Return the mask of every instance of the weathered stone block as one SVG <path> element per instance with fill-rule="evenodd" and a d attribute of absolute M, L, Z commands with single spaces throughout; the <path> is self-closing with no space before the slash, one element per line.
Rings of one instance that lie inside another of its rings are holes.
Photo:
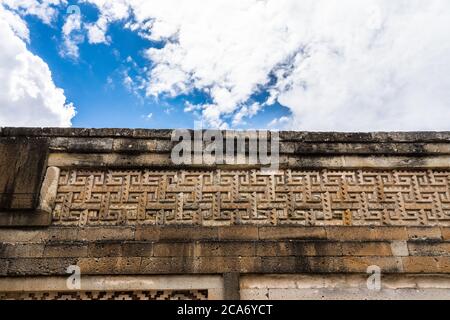
<path fill-rule="evenodd" d="M 442 227 L 441 230 L 442 237 L 444 241 L 450 240 L 450 227 Z"/>
<path fill-rule="evenodd" d="M 401 258 L 396 257 L 376 256 L 356 257 L 350 256 L 346 256 L 348 257 L 336 258 L 338 263 L 336 263 L 339 267 L 337 272 L 352 273 L 367 273 L 368 267 L 371 266 L 376 266 L 380 267 L 382 273 L 398 273 L 403 272 L 403 267 Z M 327 268 L 327 262 L 324 258 L 320 263 L 320 268 Z M 335 264 L 331 265 L 335 266 Z"/>
<path fill-rule="evenodd" d="M 88 248 L 88 256 L 91 257 L 118 257 L 122 256 L 122 246 L 121 242 L 102 242 L 99 241 L 95 242 L 89 243 Z"/>
<path fill-rule="evenodd" d="M 240 283 L 240 277 L 239 273 L 224 273 L 223 275 L 224 289 L 224 300 L 239 300 L 240 298 L 240 286 L 239 281 Z"/>
<path fill-rule="evenodd" d="M 275 227 L 261 227 L 259 230 L 259 239 L 264 240 L 272 240 L 295 239 L 326 239 L 326 233 L 325 228 L 321 227 L 288 227 L 279 226 Z"/>
<path fill-rule="evenodd" d="M 192 268 L 193 272 L 196 273 L 215 274 L 223 272 L 251 273 L 260 271 L 261 259 L 258 257 L 195 257 L 192 262 L 193 263 Z"/>
<path fill-rule="evenodd" d="M 380 267 L 383 272 L 402 272 L 401 260 L 399 258 L 389 257 L 306 257 L 261 257 L 261 272 L 264 273 L 345 273 L 366 273 L 369 266 L 376 265 Z"/>
<path fill-rule="evenodd" d="M 192 273 L 192 258 L 180 257 L 147 257 L 142 259 L 140 273 L 145 274 L 179 274 Z"/>
<path fill-rule="evenodd" d="M 438 227 L 411 227 L 407 229 L 408 231 L 408 236 L 409 240 L 411 240 L 416 241 L 414 240 L 422 241 L 427 240 L 434 241 L 438 241 L 442 240 L 442 236 L 441 229 Z"/>
<path fill-rule="evenodd" d="M 57 257 L 68 258 L 73 257 L 75 258 L 88 256 L 88 248 L 87 244 L 81 243 L 76 243 L 72 242 L 70 243 L 61 243 L 59 244 L 55 243 L 47 244 L 44 249 L 43 256 L 46 257 Z"/>
<path fill-rule="evenodd" d="M 160 240 L 173 240 L 177 241 L 182 240 L 217 240 L 219 235 L 218 234 L 218 229 L 213 227 L 205 227 L 183 226 L 164 226 L 166 227 L 161 227 L 159 237 Z"/>
<path fill-rule="evenodd" d="M 26 276 L 24 275 L 36 276 L 53 275 L 51 276 L 62 275 L 66 275 L 66 271 L 68 267 L 72 265 L 76 265 L 78 260 L 77 258 L 20 258 L 16 259 L 10 259 L 8 266 L 8 275 L 11 276 Z"/>
<path fill-rule="evenodd" d="M 392 256 L 391 244 L 388 242 L 343 242 L 342 247 L 343 255 L 348 256 Z"/>
<path fill-rule="evenodd" d="M 438 242 L 418 241 L 410 242 L 408 244 L 409 251 L 412 256 L 450 256 L 450 243 L 446 242 L 442 243 Z"/>
<path fill-rule="evenodd" d="M 338 256 L 342 256 L 342 246 L 340 242 L 318 241 L 302 241 L 292 240 L 290 241 L 263 241 L 256 243 L 257 253 L 258 256 L 268 256 L 266 257 L 275 256 Z"/>
<path fill-rule="evenodd" d="M 79 259 L 78 264 L 80 268 L 82 274 L 89 275 L 93 275 L 97 274 L 108 275 L 121 274 L 125 275 L 130 274 L 141 274 L 141 262 L 142 258 L 138 257 L 105 257 L 103 258 L 83 258 Z"/>
<path fill-rule="evenodd" d="M 97 241 L 118 240 L 133 240 L 135 236 L 135 229 L 131 227 L 109 227 L 105 226 L 103 227 L 94 227 L 80 228 L 78 234 L 78 239 L 81 241 Z"/>
<path fill-rule="evenodd" d="M 43 256 L 44 248 L 44 244 L 0 244 L 0 258 L 37 258 Z"/>
<path fill-rule="evenodd" d="M 34 212 L 26 211 L 17 211 L 12 211 L 0 212 L 0 228 L 17 228 L 24 227 L 22 228 L 39 227 L 49 227 L 52 221 L 52 216 L 50 212 L 38 211 Z"/>
<path fill-rule="evenodd" d="M 249 241 L 215 241 L 211 242 L 196 242 L 194 252 L 195 256 L 204 256 L 202 257 L 219 256 L 223 257 L 232 256 L 236 257 L 245 256 L 255 256 L 256 252 L 255 246 L 255 242 Z"/>
<path fill-rule="evenodd" d="M 227 227 L 219 227 L 218 231 L 218 235 L 220 240 L 258 240 L 259 236 L 258 235 L 258 227 L 254 226 L 231 226 Z"/>
<path fill-rule="evenodd" d="M 53 226 L 46 229 L 46 232 L 48 236 L 48 241 L 51 242 L 72 241 L 77 241 L 79 240 L 78 236 L 80 228 L 76 227 L 57 227 Z"/>
<path fill-rule="evenodd" d="M 260 268 L 257 272 L 266 273 L 274 273 L 272 274 L 281 273 L 290 273 L 305 272 L 309 270 L 309 267 L 303 263 L 304 260 L 297 259 L 297 257 L 289 256 L 290 257 L 261 257 Z"/>
<path fill-rule="evenodd" d="M 127 257 L 149 257 L 153 256 L 153 243 L 151 242 L 126 242 L 122 244 L 122 256 Z"/>
<path fill-rule="evenodd" d="M 155 152 L 156 150 L 157 141 L 155 140 L 130 139 L 115 139 L 113 143 L 113 152 L 130 153 L 144 153 Z"/>
<path fill-rule="evenodd" d="M 327 227 L 326 230 L 328 239 L 332 240 L 347 241 L 375 241 L 398 240 L 407 240 L 407 231 L 405 227 Z"/>
<path fill-rule="evenodd" d="M 8 259 L 0 258 L 0 276 L 6 276 L 8 273 L 8 265 L 9 261 Z"/>
<path fill-rule="evenodd" d="M 155 243 L 153 247 L 153 255 L 156 257 L 194 257 L 194 242 L 170 242 L 168 243 Z"/>
<path fill-rule="evenodd" d="M 427 257 L 415 256 L 406 257 L 402 258 L 403 260 L 404 271 L 408 273 L 450 273 L 450 257 Z"/>
<path fill-rule="evenodd" d="M 391 250 L 393 255 L 399 257 L 409 256 L 409 253 L 407 241 L 394 241 L 392 242 L 391 243 Z"/>
<path fill-rule="evenodd" d="M 0 138 L 0 209 L 8 210 L 11 209 L 34 209 L 38 206 L 39 188 L 43 175 L 48 152 L 48 140 L 44 138 L 14 137 Z"/>
<path fill-rule="evenodd" d="M 137 226 L 135 232 L 135 240 L 142 241 L 158 241 L 160 237 L 160 234 L 161 228 L 156 226 Z"/>
<path fill-rule="evenodd" d="M 48 234 L 45 230 L 39 229 L 41 230 L 18 229 L 0 229 L 0 242 L 13 243 L 39 243 L 48 240 Z"/>

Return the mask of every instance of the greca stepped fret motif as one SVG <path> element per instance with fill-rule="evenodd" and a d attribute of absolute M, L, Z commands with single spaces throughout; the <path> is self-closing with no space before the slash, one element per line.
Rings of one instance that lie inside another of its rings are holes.
<path fill-rule="evenodd" d="M 92 300 L 207 300 L 208 296 L 208 290 L 153 290 L 151 291 L 100 291 L 78 292 L 31 292 L 9 293 L 0 293 L 0 300 L 87 300 L 85 299 Z"/>
<path fill-rule="evenodd" d="M 256 170 L 240 171 L 215 170 L 207 171 L 180 170 L 176 171 L 155 171 L 145 170 L 127 171 L 109 170 L 101 171 L 67 170 L 61 172 L 55 208 L 53 212 L 53 223 L 59 225 L 165 225 L 174 224 L 216 226 L 240 224 L 271 225 L 302 225 L 309 226 L 332 225 L 390 225 L 411 226 L 450 225 L 450 171 L 424 170 L 344 170 L 316 170 L 306 171 L 283 170 L 270 173 Z"/>

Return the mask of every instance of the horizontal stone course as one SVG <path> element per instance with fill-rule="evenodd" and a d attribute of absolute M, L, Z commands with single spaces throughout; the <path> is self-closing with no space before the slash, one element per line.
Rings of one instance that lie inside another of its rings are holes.
<path fill-rule="evenodd" d="M 279 134 L 281 139 L 288 141 L 298 141 L 322 143 L 335 142 L 398 142 L 413 143 L 422 142 L 439 142 L 448 143 L 450 140 L 450 132 L 387 132 L 365 133 L 319 132 L 281 131 Z M 170 139 L 173 129 L 131 129 L 117 128 L 113 129 L 109 128 L 96 129 L 80 128 L 30 128 L 4 127 L 0 129 L 0 137 L 18 137 L 22 136 L 37 137 L 88 137 L 92 138 L 99 137 L 108 137 L 147 138 Z"/>
<path fill-rule="evenodd" d="M 421 241 L 425 240 L 436 241 L 442 240 L 442 235 L 441 228 L 437 227 L 423 228 L 413 227 L 411 227 L 407 229 L 408 235 L 408 239 L 411 240 Z"/>
<path fill-rule="evenodd" d="M 43 257 L 59 257 L 64 258 L 83 257 L 89 255 L 88 250 L 88 243 L 79 242 L 81 243 L 72 242 L 68 243 L 66 242 L 64 243 L 49 243 L 45 245 L 43 253 Z"/>
<path fill-rule="evenodd" d="M 412 273 L 450 273 L 450 257 L 446 256 L 442 257 L 412 256 L 414 257 L 403 257 L 402 259 L 405 272 Z"/>
<path fill-rule="evenodd" d="M 43 257 L 45 245 L 41 243 L 42 244 L 12 244 L 0 243 L 0 258 L 12 258 L 17 257 L 32 258 L 36 258 Z"/>
<path fill-rule="evenodd" d="M 0 243 L 39 243 L 73 241 L 83 241 L 87 242 L 94 241 L 167 241 L 208 240 L 212 241 L 255 240 L 275 241 L 288 240 L 304 240 L 363 241 L 375 242 L 380 241 L 421 241 L 436 242 L 450 240 L 450 228 L 426 227 L 354 227 L 341 226 L 313 227 L 286 227 L 282 226 L 272 227 L 242 226 L 208 227 L 174 225 L 172 226 L 130 226 L 126 227 L 112 226 L 88 227 L 65 227 L 53 226 L 49 228 L 0 228 Z"/>
<path fill-rule="evenodd" d="M 101 227 L 80 228 L 77 236 L 79 240 L 84 241 L 112 240 L 131 240 L 135 238 L 135 228 L 129 227 L 113 227 L 103 226 Z"/>
<path fill-rule="evenodd" d="M 338 240 L 352 240 L 369 241 L 392 240 L 404 240 L 408 238 L 407 229 L 404 227 L 391 227 L 387 228 L 379 227 L 380 228 L 374 227 L 327 227 L 326 229 L 327 235 L 327 239 Z"/>
<path fill-rule="evenodd" d="M 384 273 L 450 273 L 450 242 L 422 241 L 405 241 L 406 253 L 398 248 L 402 244 L 397 241 L 345 241 L 323 240 L 229 240 L 225 241 L 211 240 L 161 241 L 112 241 L 54 242 L 31 244 L 1 244 L 0 249 L 0 266 L 4 267 L 3 273 L 9 275 L 41 275 L 64 274 L 67 267 L 73 264 L 78 265 L 85 274 L 140 274 L 217 273 L 228 272 L 251 273 L 365 273 L 370 265 L 379 266 Z"/>
<path fill-rule="evenodd" d="M 17 258 L 13 259 L 8 259 L 7 275 L 14 276 L 37 275 L 41 276 L 48 275 L 62 275 L 66 274 L 67 268 L 71 265 L 75 265 L 79 262 L 78 258 Z M 0 261 L 0 266 L 2 263 Z"/>
<path fill-rule="evenodd" d="M 363 141 L 359 142 L 345 141 L 318 142 L 310 141 L 285 141 L 281 140 L 280 147 L 280 154 L 287 155 L 299 155 L 303 154 L 318 155 L 349 154 L 364 155 L 384 155 L 388 154 L 395 155 L 441 155 L 450 154 L 450 144 L 439 142 L 420 142 L 412 144 L 401 142 L 385 142 Z M 156 138 L 148 138 L 96 137 L 92 138 L 74 137 L 55 137 L 50 139 L 49 149 L 53 152 L 82 153 L 124 153 L 129 154 L 138 153 L 170 153 L 176 144 L 168 139 Z"/>
<path fill-rule="evenodd" d="M 281 227 L 261 227 L 259 230 L 259 239 L 264 240 L 271 240 L 294 239 L 326 239 L 327 237 L 326 231 L 324 227 Z"/>

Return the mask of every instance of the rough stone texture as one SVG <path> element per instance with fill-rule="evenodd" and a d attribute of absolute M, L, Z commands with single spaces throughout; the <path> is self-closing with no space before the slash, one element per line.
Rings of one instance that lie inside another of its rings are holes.
<path fill-rule="evenodd" d="M 15 209 L 35 209 L 37 205 L 39 189 L 48 152 L 48 140 L 37 137 L 33 138 L 27 137 L 10 137 L 6 138 L 0 138 L 0 211 Z"/>
<path fill-rule="evenodd" d="M 89 284 L 73 297 L 86 297 L 86 292 L 102 283 L 109 283 L 110 294 L 126 289 L 137 292 L 148 290 L 188 290 L 183 297 L 266 299 L 339 299 L 448 298 L 450 264 L 450 133 L 318 133 L 280 132 L 280 170 L 269 173 L 261 171 L 259 165 L 222 165 L 176 166 L 171 162 L 170 153 L 173 146 L 170 130 L 23 128 L 2 128 L 0 136 L 0 297 L 9 297 L 11 293 L 24 292 L 19 297 L 42 296 L 46 292 L 55 297 L 63 297 L 66 270 L 71 265 L 78 265 Z M 382 291 L 368 291 L 366 285 L 368 266 L 379 266 L 382 273 Z"/>
<path fill-rule="evenodd" d="M 226 225 L 302 226 L 334 226 L 338 225 L 355 226 L 446 226 L 450 224 L 450 194 L 449 181 L 450 171 L 409 169 L 400 171 L 394 170 L 375 171 L 371 170 L 279 170 L 268 173 L 260 170 L 120 170 L 73 170 L 61 171 L 57 193 L 55 186 L 47 191 L 47 198 L 42 197 L 46 210 L 53 208 L 54 224 L 87 226 L 106 225 L 170 225 L 185 224 L 205 226 L 224 226 L 219 236 L 228 237 Z M 441 237 L 441 230 L 437 227 L 432 235 L 420 235 L 420 229 L 412 228 L 407 231 L 411 237 L 419 239 L 425 236 L 433 238 Z M 256 237 L 250 227 L 242 231 L 250 237 Z M 50 169 L 47 176 L 55 176 Z"/>
<path fill-rule="evenodd" d="M 201 300 L 206 299 L 215 300 L 224 298 L 224 282 L 221 276 L 199 276 L 195 275 L 185 276 L 180 275 L 166 276 L 85 276 L 81 279 L 81 291 L 75 292 L 68 289 L 66 283 L 66 277 L 57 276 L 41 277 L 30 277 L 0 278 L 0 299 L 19 299 L 23 300 L 38 299 L 69 300 L 92 299 L 96 298 L 106 300 L 122 299 L 155 300 L 178 299 L 190 299 Z"/>
<path fill-rule="evenodd" d="M 0 212 L 0 227 L 12 227 L 10 228 L 19 227 L 25 227 L 23 226 L 32 227 L 47 227 L 51 225 L 53 218 L 51 212 L 39 211 L 39 210 L 34 212 L 24 211 L 12 211 Z"/>
<path fill-rule="evenodd" d="M 368 290 L 366 285 L 367 277 L 360 275 L 343 275 L 345 274 L 322 276 L 324 275 L 311 275 L 303 274 L 301 275 L 278 275 L 260 276 L 250 275 L 242 276 L 240 282 L 240 293 L 242 299 L 251 299 L 266 300 L 270 299 L 295 300 L 299 299 L 306 300 L 355 300 L 376 300 L 380 299 L 411 300 L 427 300 L 429 299 L 446 300 L 450 299 L 450 280 L 448 275 L 439 276 L 431 275 L 406 275 L 402 278 L 392 275 L 383 275 L 381 290 Z"/>
<path fill-rule="evenodd" d="M 60 173 L 60 169 L 56 167 L 49 167 L 47 169 L 45 177 L 41 187 L 39 204 L 38 209 L 48 213 L 52 213 L 54 208 L 58 189 Z"/>
<path fill-rule="evenodd" d="M 344 235 L 337 240 L 335 235 L 318 239 L 313 236 L 308 239 L 298 239 L 297 234 L 284 235 L 282 239 L 265 239 L 260 231 L 266 227 L 256 228 L 256 234 L 262 235 L 253 239 L 242 232 L 242 227 L 229 227 L 230 239 L 221 239 L 216 237 L 222 227 L 208 228 L 208 232 L 199 237 L 191 231 L 192 227 L 179 227 L 175 228 L 184 237 L 173 237 L 172 228 L 164 227 L 153 227 L 153 234 L 158 234 L 158 238 L 152 237 L 145 240 L 132 228 L 100 228 L 54 227 L 44 230 L 3 229 L 0 233 L 0 260 L 4 265 L 8 265 L 6 273 L 12 275 L 48 275 L 47 266 L 58 274 L 64 274 L 69 262 L 80 265 L 84 274 L 173 274 L 182 273 L 205 274 L 220 274 L 225 272 L 254 273 L 297 273 L 301 272 L 322 273 L 366 273 L 367 266 L 378 265 L 385 273 L 449 273 L 449 243 L 445 241 L 410 240 L 407 234 L 400 240 L 398 234 L 390 231 L 394 227 L 378 227 L 373 229 L 374 234 L 384 235 L 377 239 L 356 233 L 351 239 L 345 236 L 346 226 L 335 227 L 335 233 Z M 164 236 L 167 229 L 169 236 Z"/>

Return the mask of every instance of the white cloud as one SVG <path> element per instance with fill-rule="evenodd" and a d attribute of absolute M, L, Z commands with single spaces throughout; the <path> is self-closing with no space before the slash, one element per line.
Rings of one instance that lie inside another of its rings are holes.
<path fill-rule="evenodd" d="M 253 102 L 252 96 L 262 88 L 270 92 L 270 102 L 277 101 L 291 109 L 292 116 L 291 127 L 300 130 L 391 130 L 450 129 L 450 43 L 449 39 L 450 21 L 450 2 L 446 0 L 340 0 L 244 0 L 240 1 L 220 0 L 192 0 L 188 1 L 170 0 L 86 0 L 100 7 L 101 15 L 94 35 L 90 35 L 91 42 L 104 42 L 108 23 L 119 20 L 126 20 L 127 25 L 152 40 L 167 42 L 162 49 L 148 49 L 147 55 L 154 65 L 148 75 L 147 93 L 154 96 L 167 95 L 176 96 L 197 89 L 202 90 L 210 96 L 212 103 L 202 106 L 202 115 L 212 126 L 223 126 L 226 118 L 234 119 L 236 124 L 243 120 Z M 134 19 L 130 22 L 130 8 Z"/>
<path fill-rule="evenodd" d="M 286 116 L 283 116 L 279 118 L 275 118 L 267 124 L 267 127 L 271 129 L 282 129 L 286 127 L 289 123 L 291 120 L 290 118 Z"/>
<path fill-rule="evenodd" d="M 80 33 L 81 27 L 81 14 L 73 13 L 68 15 L 62 29 L 63 39 L 63 45 L 60 51 L 60 55 L 64 57 L 69 57 L 75 59 L 79 58 L 79 49 L 78 45 L 84 41 L 84 36 Z"/>
<path fill-rule="evenodd" d="M 234 115 L 232 124 L 235 126 L 239 126 L 241 124 L 245 124 L 244 119 L 247 118 L 251 118 L 256 115 L 261 108 L 261 105 L 258 103 L 253 103 L 252 105 L 246 106 L 241 107 L 235 115 Z"/>
<path fill-rule="evenodd" d="M 68 3 L 66 0 L 0 0 L 0 5 L 11 10 L 13 10 L 23 15 L 33 15 L 37 17 L 45 23 L 50 24 L 57 14 L 57 6 Z"/>
<path fill-rule="evenodd" d="M 110 41 L 109 37 L 106 35 L 108 24 L 114 21 L 121 20 L 125 19 L 129 17 L 129 8 L 128 4 L 126 0 L 116 0 L 112 1 L 108 0 L 83 0 L 84 2 L 88 2 L 96 5 L 100 10 L 100 17 L 95 23 L 87 25 L 89 43 L 94 44 L 105 43 L 109 43 Z"/>
<path fill-rule="evenodd" d="M 152 119 L 153 115 L 153 113 L 150 113 L 146 115 L 142 115 L 142 118 L 146 121 L 150 121 Z"/>
<path fill-rule="evenodd" d="M 0 1 L 0 84 L 0 126 L 71 126 L 71 120 L 75 113 L 74 107 L 67 103 L 63 90 L 56 87 L 52 80 L 52 76 L 47 64 L 39 57 L 31 53 L 26 46 L 29 32 L 24 21 L 13 11 L 5 9 L 4 4 L 11 1 Z M 54 13 L 48 5 L 59 1 L 47 1 L 47 5 L 33 1 L 15 1 L 8 7 L 12 9 L 12 4 L 16 5 L 15 9 L 25 13 L 34 14 L 46 22 L 50 22 Z"/>

